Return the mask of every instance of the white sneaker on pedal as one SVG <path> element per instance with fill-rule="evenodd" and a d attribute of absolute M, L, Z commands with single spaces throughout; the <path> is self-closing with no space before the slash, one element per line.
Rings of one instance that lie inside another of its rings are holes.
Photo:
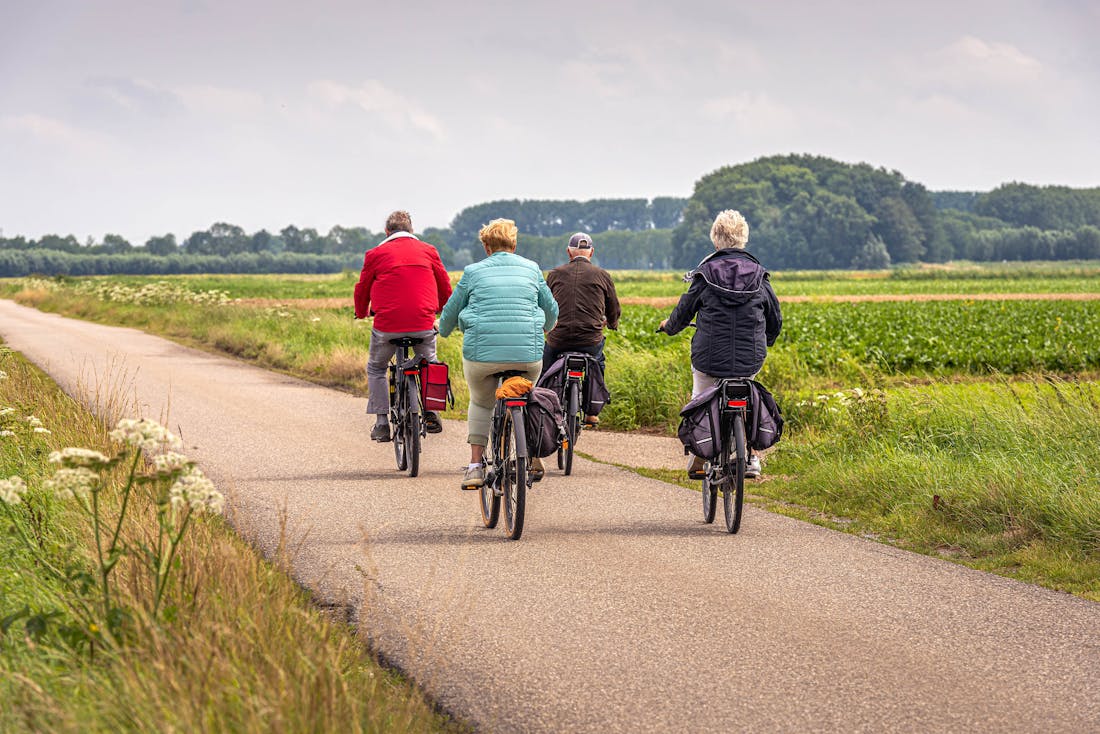
<path fill-rule="evenodd" d="M 745 477 L 751 479 L 755 479 L 760 477 L 762 471 L 761 467 L 761 463 L 758 456 L 752 455 L 747 463 L 745 471 Z"/>
<path fill-rule="evenodd" d="M 471 464 L 466 467 L 462 481 L 462 490 L 477 489 L 484 485 L 485 477 L 485 466 L 482 462 L 481 464 Z"/>

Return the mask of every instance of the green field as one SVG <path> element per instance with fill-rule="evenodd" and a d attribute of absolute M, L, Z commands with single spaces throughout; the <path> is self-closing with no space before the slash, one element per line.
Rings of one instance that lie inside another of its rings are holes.
<path fill-rule="evenodd" d="M 1100 371 L 1100 300 L 974 300 L 963 297 L 950 300 L 907 299 L 884 302 L 789 302 L 784 305 L 784 329 L 760 377 L 776 394 L 788 420 L 788 434 L 767 462 L 768 481 L 754 485 L 753 500 L 787 513 L 926 552 L 1100 599 L 1100 507 L 1094 499 L 1100 470 L 1087 446 L 1099 436 L 1095 375 Z M 357 273 L 332 276 L 267 276 L 0 281 L 0 294 L 40 308 L 103 322 L 131 325 L 364 395 L 368 324 L 351 319 L 350 295 Z M 670 307 L 627 304 L 619 332 L 607 335 L 608 383 L 614 399 L 601 416 L 606 428 L 672 433 L 690 393 L 690 333 L 670 337 L 653 332 Z M 774 284 L 779 296 L 1068 293 L 1100 293 L 1100 264 L 1030 264 L 901 269 L 879 273 L 823 272 L 776 273 Z M 614 272 L 621 297 L 674 298 L 686 288 L 676 273 Z M 463 417 L 466 397 L 461 375 L 461 334 L 439 341 L 440 356 L 454 369 L 458 405 L 451 417 Z M 346 297 L 347 305 L 325 308 L 283 300 Z M 263 303 L 234 302 L 236 298 L 269 299 Z"/>

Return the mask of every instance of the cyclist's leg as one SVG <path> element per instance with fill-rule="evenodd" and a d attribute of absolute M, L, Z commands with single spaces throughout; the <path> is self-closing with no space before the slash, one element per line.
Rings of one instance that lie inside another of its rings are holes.
<path fill-rule="evenodd" d="M 403 335 L 424 339 L 422 343 L 412 347 L 413 353 L 416 358 L 431 361 L 436 361 L 436 335 L 433 329 L 428 331 L 409 332 Z M 437 433 L 442 430 L 442 425 L 437 413 L 433 411 L 425 411 L 424 418 L 428 432 Z"/>
<path fill-rule="evenodd" d="M 554 361 L 564 352 L 569 350 L 563 349 L 558 349 L 552 346 L 549 342 L 545 342 L 544 347 L 540 373 L 545 372 Z"/>
<path fill-rule="evenodd" d="M 387 378 L 387 370 L 389 363 L 398 348 L 388 342 L 394 336 L 372 328 L 367 366 L 368 388 L 368 402 L 366 412 L 376 417 L 376 424 L 372 432 L 372 440 L 389 440 L 389 400 Z"/>
<path fill-rule="evenodd" d="M 693 384 L 692 397 L 693 399 L 709 388 L 716 384 L 717 378 L 702 372 L 692 367 Z M 689 477 L 694 478 L 700 478 L 704 470 L 704 459 L 693 454 L 692 453 L 688 468 Z"/>

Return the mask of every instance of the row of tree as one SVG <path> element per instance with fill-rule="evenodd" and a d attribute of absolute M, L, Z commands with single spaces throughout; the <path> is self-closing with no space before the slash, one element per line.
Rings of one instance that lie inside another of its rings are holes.
<path fill-rule="evenodd" d="M 225 273 L 333 273 L 362 267 L 361 254 L 327 255 L 295 253 L 240 253 L 228 256 L 179 254 L 155 255 L 137 249 L 132 252 L 111 254 L 73 253 L 50 249 L 0 250 L 0 277 L 21 277 L 29 275 L 67 275 L 74 276 L 123 274 L 128 275 L 151 275 Z"/>

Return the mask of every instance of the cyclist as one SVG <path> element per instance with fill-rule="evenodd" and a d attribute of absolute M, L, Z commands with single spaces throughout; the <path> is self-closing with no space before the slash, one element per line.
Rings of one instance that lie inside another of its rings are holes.
<path fill-rule="evenodd" d="M 518 230 L 513 220 L 495 218 L 481 229 L 478 236 L 488 257 L 467 267 L 439 318 L 440 335 L 447 336 L 457 327 L 464 332 L 463 351 L 463 371 L 469 390 L 468 428 L 471 457 L 462 481 L 463 489 L 480 487 L 485 480 L 484 452 L 488 437 L 497 384 L 493 374 L 504 370 L 520 370 L 534 383 L 540 374 L 543 332 L 552 328 L 558 315 L 558 307 L 536 263 L 515 254 Z M 540 459 L 531 457 L 531 476 L 538 480 L 544 471 Z"/>
<path fill-rule="evenodd" d="M 396 350 L 390 340 L 405 336 L 424 339 L 412 349 L 417 357 L 434 360 L 436 352 L 434 326 L 436 316 L 452 293 L 449 277 L 435 248 L 414 236 L 410 214 L 399 210 L 389 214 L 385 226 L 386 239 L 366 252 L 361 276 L 354 289 L 355 317 L 359 319 L 374 315 L 367 368 L 369 394 L 367 412 L 376 416 L 376 423 L 371 432 L 371 440 L 385 442 L 391 441 L 387 367 Z M 438 413 L 428 411 L 424 416 L 426 431 L 436 434 L 443 429 Z"/>
<path fill-rule="evenodd" d="M 550 271 L 545 279 L 559 306 L 559 316 L 556 326 L 546 336 L 542 366 L 543 372 L 562 354 L 568 352 L 583 352 L 596 357 L 601 373 L 605 369 L 604 344 L 604 326 L 617 331 L 621 310 L 615 287 L 608 272 L 590 262 L 595 250 L 589 234 L 578 232 L 571 237 L 566 247 L 569 262 Z M 598 425 L 599 419 L 594 415 L 587 415 L 584 423 L 590 426 Z"/>
<path fill-rule="evenodd" d="M 780 306 L 770 283 L 768 272 L 753 255 L 744 250 L 749 234 L 749 224 L 737 210 L 724 210 L 717 215 L 711 229 L 711 238 L 716 251 L 705 257 L 695 269 L 689 273 L 691 284 L 667 319 L 659 327 L 668 334 L 675 334 L 687 327 L 694 317 L 697 324 L 691 347 L 694 398 L 715 384 L 718 378 L 754 378 L 763 365 L 768 347 L 773 345 L 781 330 L 782 320 Z M 688 469 L 689 475 L 698 476 L 704 469 L 704 459 L 693 455 Z M 757 478 L 761 471 L 759 458 L 753 455 L 746 470 L 746 477 Z"/>

